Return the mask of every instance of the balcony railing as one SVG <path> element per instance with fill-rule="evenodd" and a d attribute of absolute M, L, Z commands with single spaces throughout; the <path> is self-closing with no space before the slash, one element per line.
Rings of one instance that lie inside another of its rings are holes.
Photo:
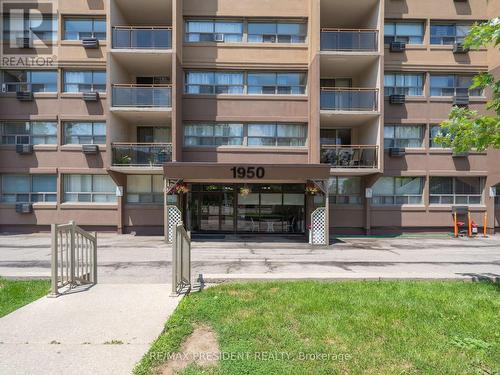
<path fill-rule="evenodd" d="M 172 27 L 152 26 L 151 27 L 145 26 L 118 26 L 113 28 L 113 48 L 118 49 L 172 49 Z"/>
<path fill-rule="evenodd" d="M 171 161 L 172 157 L 172 143 L 113 143 L 112 148 L 113 166 L 128 167 L 140 166 L 159 167 L 165 163 Z"/>
<path fill-rule="evenodd" d="M 346 111 L 377 111 L 378 105 L 378 89 L 352 88 L 321 88 L 321 95 L 320 99 L 321 105 L 321 110 Z"/>
<path fill-rule="evenodd" d="M 321 51 L 355 51 L 376 52 L 378 49 L 378 30 L 341 29 L 323 28 L 321 31 Z"/>
<path fill-rule="evenodd" d="M 171 107 L 171 92 L 172 90 L 171 85 L 146 85 L 124 84 L 115 84 L 112 88 L 112 107 L 164 107 L 168 108 Z"/>
<path fill-rule="evenodd" d="M 321 145 L 321 163 L 328 164 L 333 168 L 377 168 L 378 164 L 378 154 L 379 146 L 375 145 Z"/>

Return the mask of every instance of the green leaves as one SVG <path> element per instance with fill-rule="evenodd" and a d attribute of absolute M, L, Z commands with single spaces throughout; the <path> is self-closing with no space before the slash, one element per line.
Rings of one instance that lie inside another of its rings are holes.
<path fill-rule="evenodd" d="M 491 45 L 496 46 L 500 44 L 500 17 L 497 17 L 493 19 L 483 23 L 475 24 L 471 29 L 464 42 L 464 47 L 473 49 L 477 49 L 483 47 Z"/>

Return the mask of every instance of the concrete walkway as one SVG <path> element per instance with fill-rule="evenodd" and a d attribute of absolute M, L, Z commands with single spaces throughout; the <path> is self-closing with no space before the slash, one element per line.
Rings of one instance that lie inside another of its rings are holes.
<path fill-rule="evenodd" d="M 99 284 L 87 290 L 83 290 L 56 298 L 42 298 L 0 319 L 0 375 L 21 374 L 53 375 L 66 374 L 90 375 L 113 374 L 130 374 L 136 364 L 148 350 L 151 344 L 162 331 L 164 324 L 179 302 L 179 298 L 169 297 L 170 286 L 163 284 L 124 284 L 120 285 L 106 284 Z"/>

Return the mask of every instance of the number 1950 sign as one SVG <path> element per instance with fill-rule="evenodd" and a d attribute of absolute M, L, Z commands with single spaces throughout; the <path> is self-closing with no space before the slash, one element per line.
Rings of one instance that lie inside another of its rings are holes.
<path fill-rule="evenodd" d="M 263 179 L 265 176 L 265 168 L 261 167 L 255 167 L 249 166 L 251 167 L 235 167 L 231 168 L 231 172 L 233 173 L 233 178 L 238 179 Z"/>

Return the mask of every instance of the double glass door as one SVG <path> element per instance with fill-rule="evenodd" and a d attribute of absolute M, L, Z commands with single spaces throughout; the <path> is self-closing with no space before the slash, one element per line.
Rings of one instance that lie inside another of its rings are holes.
<path fill-rule="evenodd" d="M 193 231 L 208 232 L 229 232 L 234 230 L 235 221 L 234 212 L 234 191 L 228 192 L 200 192 L 192 193 L 191 201 L 188 202 L 189 206 L 190 223 Z"/>

